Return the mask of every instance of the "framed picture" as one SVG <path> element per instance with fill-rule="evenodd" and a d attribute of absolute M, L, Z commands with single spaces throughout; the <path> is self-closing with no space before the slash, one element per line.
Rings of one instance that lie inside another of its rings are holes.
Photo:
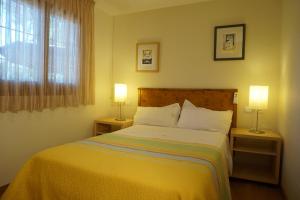
<path fill-rule="evenodd" d="M 150 43 L 138 43 L 136 46 L 136 51 L 137 56 L 136 61 L 136 70 L 139 72 L 158 72 L 159 70 L 159 50 L 160 44 L 157 42 L 152 42 Z"/>
<path fill-rule="evenodd" d="M 214 59 L 215 61 L 228 60 L 244 60 L 245 56 L 245 39 L 246 25 L 244 24 L 239 24 L 235 25 L 219 26 L 215 27 L 214 38 Z"/>

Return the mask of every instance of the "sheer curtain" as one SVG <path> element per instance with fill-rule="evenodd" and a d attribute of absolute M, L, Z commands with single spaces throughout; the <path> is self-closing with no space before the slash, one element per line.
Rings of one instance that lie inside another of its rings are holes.
<path fill-rule="evenodd" d="M 94 1 L 88 0 L 0 0 L 0 108 L 1 112 L 11 111 L 15 112 L 21 110 L 41 110 L 44 108 L 54 108 L 62 106 L 76 106 L 82 104 L 94 104 L 94 25 L 93 21 L 94 15 Z"/>
<path fill-rule="evenodd" d="M 43 101 L 42 94 L 44 67 L 44 44 L 45 34 L 44 30 L 45 14 L 45 5 L 38 1 L 30 1 L 10 0 L 0 0 L 0 82 L 0 111 L 8 111 L 6 110 L 16 111 L 24 107 L 32 110 L 35 103 Z M 29 92 L 31 95 L 27 96 Z"/>

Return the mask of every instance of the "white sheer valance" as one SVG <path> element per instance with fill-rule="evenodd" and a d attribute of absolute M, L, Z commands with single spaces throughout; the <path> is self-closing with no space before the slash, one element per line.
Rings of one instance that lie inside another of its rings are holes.
<path fill-rule="evenodd" d="M 15 112 L 21 110 L 41 110 L 44 108 L 54 108 L 62 106 L 76 106 L 82 104 L 90 104 L 94 103 L 94 26 L 93 20 L 94 14 L 94 3 L 90 0 L 0 0 L 0 112 L 12 111 Z"/>

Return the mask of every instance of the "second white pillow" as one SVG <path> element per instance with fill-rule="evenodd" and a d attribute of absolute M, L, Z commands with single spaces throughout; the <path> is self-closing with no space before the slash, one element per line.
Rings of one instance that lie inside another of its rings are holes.
<path fill-rule="evenodd" d="M 216 131 L 220 132 L 224 134 L 228 134 L 231 125 L 232 119 L 233 111 L 230 110 L 226 111 L 216 111 L 200 107 L 198 108 L 189 101 L 185 100 L 177 126 L 181 128 L 194 129 L 198 129 Z"/>

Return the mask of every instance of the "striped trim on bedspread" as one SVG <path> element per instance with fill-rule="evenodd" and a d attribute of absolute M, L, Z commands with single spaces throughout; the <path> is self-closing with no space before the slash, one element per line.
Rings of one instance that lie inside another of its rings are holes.
<path fill-rule="evenodd" d="M 229 186 L 228 171 L 225 159 L 223 154 L 215 147 L 210 145 L 194 143 L 186 143 L 174 141 L 158 139 L 153 139 L 117 134 L 106 134 L 99 137 L 95 137 L 85 140 L 79 142 L 79 143 L 87 145 L 97 146 L 103 148 L 107 148 L 116 151 L 120 151 L 128 153 L 132 153 L 159 158 L 175 160 L 194 163 L 207 166 L 210 170 L 213 177 L 215 185 L 220 195 L 220 199 L 229 200 L 231 199 L 230 189 Z"/>

